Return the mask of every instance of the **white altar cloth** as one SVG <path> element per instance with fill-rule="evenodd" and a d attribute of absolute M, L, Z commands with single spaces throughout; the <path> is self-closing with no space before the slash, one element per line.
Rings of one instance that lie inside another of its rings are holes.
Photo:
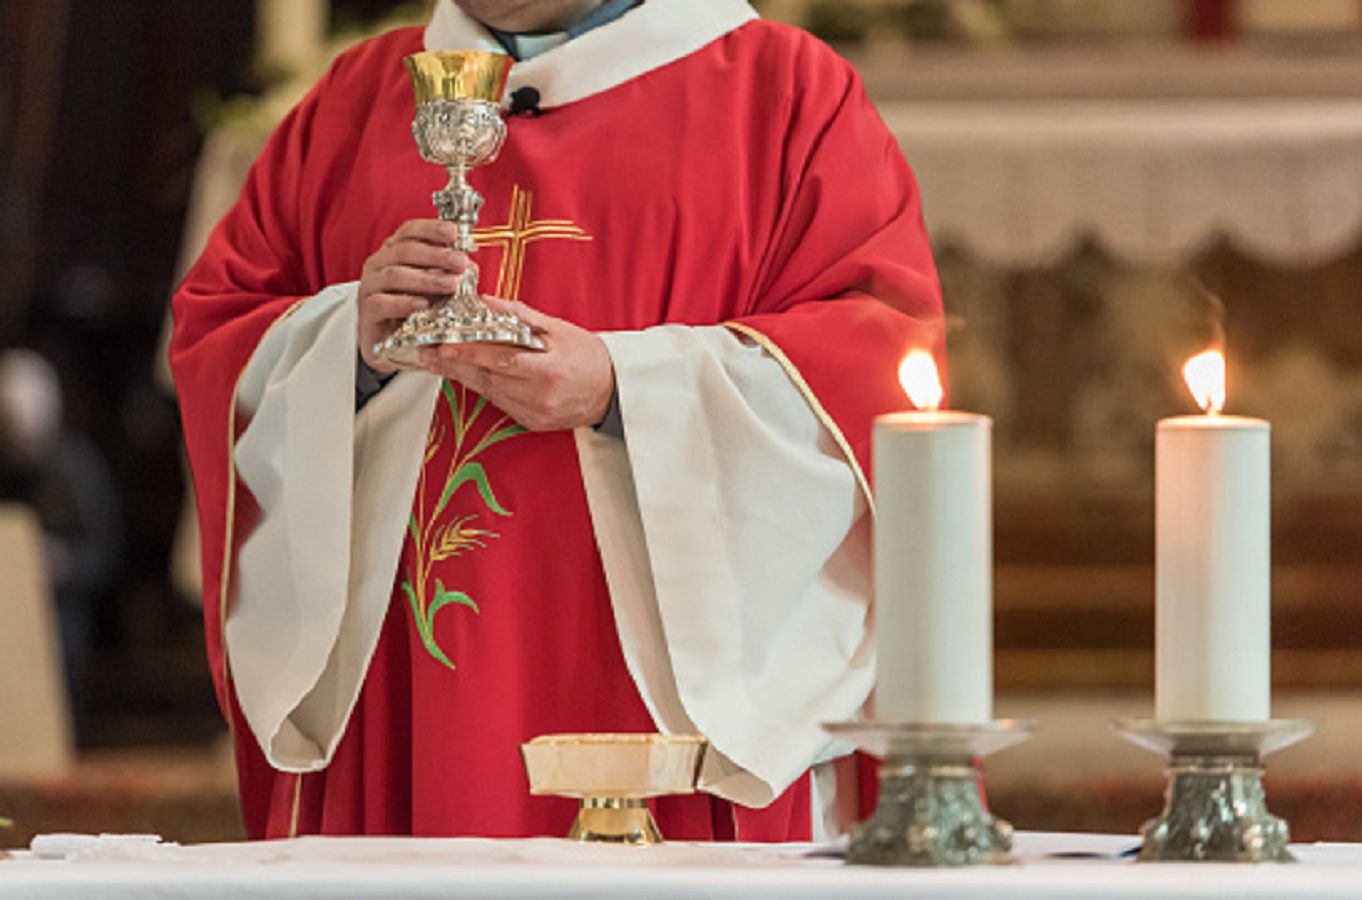
<path fill-rule="evenodd" d="M 1122 258 L 1144 263 L 1178 263 L 1196 255 L 1224 234 L 1241 250 L 1262 260 L 1300 265 L 1331 260 L 1354 248 L 1362 234 L 1362 102 L 1354 99 L 1138 99 L 1076 100 L 1037 99 L 885 102 L 878 107 L 920 180 L 928 229 L 936 245 L 954 242 L 994 264 L 1047 267 L 1060 261 L 1080 237 L 1091 236 Z"/>
<path fill-rule="evenodd" d="M 1300 865 L 1139 865 L 1115 855 L 1135 842 L 1124 836 L 1021 833 L 1016 841 L 1020 865 L 952 870 L 888 870 L 845 866 L 836 860 L 810 857 L 811 845 L 746 845 L 672 844 L 656 848 L 588 846 L 558 840 L 406 839 L 307 838 L 278 842 L 190 846 L 131 847 L 65 861 L 44 861 L 24 857 L 0 862 L 0 897 L 201 900 L 261 898 L 502 898 L 519 897 L 722 898 L 933 898 L 983 900 L 1043 898 L 1224 897 L 1285 898 L 1358 896 L 1362 891 L 1362 845 L 1309 845 L 1296 848 Z M 1059 853 L 1092 855 L 1078 858 L 1055 857 Z"/>

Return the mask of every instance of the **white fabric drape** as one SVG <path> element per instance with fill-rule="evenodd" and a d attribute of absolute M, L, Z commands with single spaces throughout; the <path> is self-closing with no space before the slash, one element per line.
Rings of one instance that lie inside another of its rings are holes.
<path fill-rule="evenodd" d="M 407 372 L 354 414 L 356 284 L 331 287 L 299 305 L 267 333 L 244 371 L 237 388 L 237 412 L 250 419 L 233 452 L 238 475 L 260 508 L 260 521 L 242 541 L 230 593 L 225 638 L 231 674 L 243 713 L 272 765 L 285 771 L 313 771 L 329 762 L 355 704 L 387 610 L 439 382 L 434 376 Z"/>
<path fill-rule="evenodd" d="M 716 749 L 701 777 L 706 789 L 748 805 L 764 805 L 815 761 L 837 753 L 819 723 L 856 716 L 874 681 L 869 640 L 869 517 L 852 469 L 818 418 L 773 358 L 720 327 L 665 326 L 638 332 L 604 334 L 617 374 L 626 438 L 623 442 L 581 431 L 578 443 L 589 501 L 628 663 L 660 726 L 670 730 L 699 730 Z"/>

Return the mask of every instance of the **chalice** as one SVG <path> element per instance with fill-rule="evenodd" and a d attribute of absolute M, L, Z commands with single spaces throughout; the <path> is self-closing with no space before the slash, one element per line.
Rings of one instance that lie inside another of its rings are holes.
<path fill-rule="evenodd" d="M 440 219 L 455 223 L 458 235 L 452 246 L 471 257 L 454 293 L 409 316 L 400 327 L 374 348 L 374 354 L 389 363 L 404 368 L 418 368 L 421 347 L 455 343 L 492 343 L 541 350 L 545 347 L 527 324 L 513 314 L 492 312 L 479 294 L 479 267 L 471 259 L 478 247 L 473 235 L 484 199 L 466 180 L 471 169 L 495 161 L 508 133 L 499 109 L 512 63 L 509 56 L 484 50 L 428 51 L 407 56 L 403 61 L 414 88 L 417 109 L 411 130 L 422 159 L 445 167 L 450 177 L 447 186 L 432 195 Z"/>

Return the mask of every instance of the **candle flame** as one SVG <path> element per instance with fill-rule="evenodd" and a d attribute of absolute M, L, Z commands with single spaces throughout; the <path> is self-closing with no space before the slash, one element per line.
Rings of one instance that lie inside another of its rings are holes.
<path fill-rule="evenodd" d="M 905 392 L 915 407 L 922 410 L 935 411 L 940 407 L 944 392 L 934 358 L 927 350 L 915 349 L 904 358 L 899 367 L 899 380 Z"/>
<path fill-rule="evenodd" d="M 1192 357 L 1184 366 L 1183 375 L 1197 403 L 1210 415 L 1218 414 L 1223 408 L 1226 398 L 1226 366 L 1224 354 L 1219 349 L 1211 349 Z"/>

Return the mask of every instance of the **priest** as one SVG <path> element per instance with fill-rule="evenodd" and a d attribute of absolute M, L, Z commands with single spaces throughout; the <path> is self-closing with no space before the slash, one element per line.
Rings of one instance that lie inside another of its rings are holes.
<path fill-rule="evenodd" d="M 908 348 L 942 349 L 939 291 L 912 175 L 849 65 L 805 32 L 761 21 L 743 0 L 439 0 L 427 28 L 394 31 L 348 51 L 281 124 L 176 296 L 172 360 L 201 511 L 208 648 L 219 697 L 235 738 L 245 823 L 252 838 L 310 833 L 522 836 L 565 833 L 575 812 L 571 802 L 529 797 L 516 746 L 537 734 L 569 731 L 700 732 L 711 742 L 696 796 L 658 803 L 661 830 L 678 839 L 807 839 L 835 817 L 839 747 L 819 723 L 856 717 L 873 685 L 868 456 L 871 417 L 904 405 L 894 369 Z M 391 373 L 371 348 L 405 316 L 448 291 L 469 260 L 449 247 L 452 231 L 429 212 L 444 173 L 420 159 L 409 132 L 415 104 L 400 60 L 419 50 L 475 48 L 515 55 L 509 88 L 519 97 L 501 158 L 471 176 L 486 201 L 476 235 L 483 292 L 537 330 L 545 353 L 472 345 L 425 351 L 421 369 Z"/>

